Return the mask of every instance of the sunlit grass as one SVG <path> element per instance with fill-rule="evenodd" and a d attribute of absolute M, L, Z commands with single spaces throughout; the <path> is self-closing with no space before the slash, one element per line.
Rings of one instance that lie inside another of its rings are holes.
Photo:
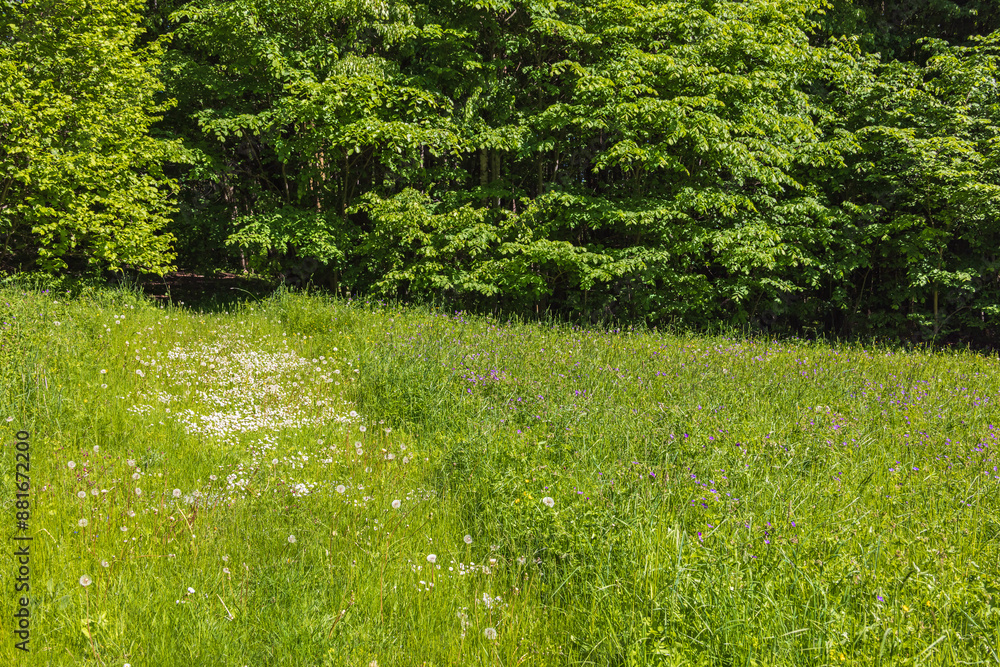
<path fill-rule="evenodd" d="M 32 433 L 32 636 L 30 657 L 0 643 L 4 664 L 258 665 L 643 664 L 808 665 L 996 664 L 1000 632 L 1000 473 L 997 469 L 1000 380 L 995 356 L 672 335 L 495 322 L 458 313 L 333 301 L 287 293 L 215 314 L 156 307 L 131 292 L 90 292 L 75 299 L 12 288 L 0 294 L 1 417 L 8 446 L 19 428 Z M 14 535 L 13 453 L 7 446 L 2 501 Z M 0 597 L 0 612 L 10 619 L 17 600 L 12 590 Z"/>

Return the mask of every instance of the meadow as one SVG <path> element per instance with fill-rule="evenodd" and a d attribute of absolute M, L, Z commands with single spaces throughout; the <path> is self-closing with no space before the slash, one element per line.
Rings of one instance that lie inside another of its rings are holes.
<path fill-rule="evenodd" d="M 998 357 L 959 351 L 906 350 L 885 346 L 576 327 L 558 323 L 505 322 L 463 313 L 283 292 L 214 309 L 161 306 L 130 290 L 85 289 L 73 294 L 9 287 L 0 290 L 0 423 L 4 428 L 0 521 L 7 527 L 0 606 L 1 664 L 153 666 L 376 665 L 996 665 L 1000 660 L 1000 409 Z M 29 653 L 15 649 L 14 539 L 31 535 Z M 30 435 L 30 516 L 25 532 L 16 528 L 15 436 L 19 430 Z"/>

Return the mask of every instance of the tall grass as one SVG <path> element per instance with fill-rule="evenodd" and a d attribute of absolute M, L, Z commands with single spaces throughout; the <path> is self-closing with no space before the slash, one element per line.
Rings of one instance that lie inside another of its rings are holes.
<path fill-rule="evenodd" d="M 0 294 L 0 424 L 6 425 L 1 502 L 14 535 L 12 436 L 20 428 L 32 435 L 32 635 L 30 655 L 17 651 L 9 632 L 0 647 L 3 664 L 200 665 L 985 665 L 997 663 L 1000 643 L 1000 475 L 997 458 L 1000 388 L 997 358 L 961 352 L 902 352 L 896 349 L 500 322 L 453 312 L 341 301 L 285 293 L 215 313 L 157 307 L 132 292 L 90 291 L 74 298 L 10 288 Z M 17 600 L 6 583 L 0 613 L 10 620 Z"/>

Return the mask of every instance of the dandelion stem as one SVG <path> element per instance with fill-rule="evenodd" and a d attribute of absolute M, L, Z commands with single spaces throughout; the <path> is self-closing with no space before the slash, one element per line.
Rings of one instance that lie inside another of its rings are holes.
<path fill-rule="evenodd" d="M 335 627 L 346 614 L 353 606 L 355 603 L 355 597 L 352 591 L 351 597 L 346 608 L 342 610 L 338 616 L 334 620 L 328 633 L 328 639 L 332 637 L 332 633 Z"/>

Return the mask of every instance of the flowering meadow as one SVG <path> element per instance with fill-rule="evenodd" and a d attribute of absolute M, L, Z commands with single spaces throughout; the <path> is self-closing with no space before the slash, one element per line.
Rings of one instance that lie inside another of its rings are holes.
<path fill-rule="evenodd" d="M 15 650 L 10 621 L 18 605 L 4 555 L 0 664 L 153 666 L 378 665 L 996 665 L 1000 660 L 1000 364 L 996 356 L 864 346 L 503 322 L 457 312 L 347 301 L 288 293 L 204 312 L 185 307 L 161 307 L 130 291 L 89 290 L 72 295 L 8 288 L 0 293 L 0 422 L 4 427 L 0 498 L 9 546 L 15 533 L 14 436 L 27 430 L 31 443 L 30 652 Z"/>

